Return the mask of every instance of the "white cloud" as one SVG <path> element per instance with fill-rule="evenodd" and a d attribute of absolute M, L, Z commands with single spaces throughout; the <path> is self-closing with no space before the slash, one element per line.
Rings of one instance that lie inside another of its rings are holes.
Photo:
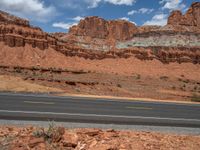
<path fill-rule="evenodd" d="M 77 16 L 73 18 L 72 19 L 72 20 L 77 21 L 77 22 L 81 20 L 81 19 L 85 19 L 83 18 L 85 17 Z"/>
<path fill-rule="evenodd" d="M 72 21 L 66 23 L 64 22 L 56 22 L 51 25 L 54 27 L 68 30 L 69 28 L 73 26 L 78 24 L 78 23 L 81 19 L 85 19 L 83 18 L 85 17 L 77 16 L 73 18 L 68 19 Z"/>
<path fill-rule="evenodd" d="M 175 10 L 180 9 L 178 10 L 183 10 L 186 6 L 183 2 L 183 0 L 161 0 L 159 3 L 164 6 L 162 7 L 163 11 L 165 9 L 171 10 Z"/>
<path fill-rule="evenodd" d="M 119 19 L 129 21 L 129 18 L 125 17 L 123 17 Z"/>
<path fill-rule="evenodd" d="M 38 0 L 0 0 L 0 9 L 8 12 L 12 13 L 21 17 L 24 17 L 34 21 L 45 22 L 49 21 L 54 15 L 55 17 L 56 11 L 55 7 L 51 6 L 45 6 L 44 1 Z"/>
<path fill-rule="evenodd" d="M 94 8 L 98 6 L 98 4 L 103 0 L 85 0 L 87 4 L 88 3 L 89 4 L 88 8 Z"/>
<path fill-rule="evenodd" d="M 130 11 L 126 14 L 131 15 L 138 13 L 139 12 L 135 10 L 131 10 L 133 11 Z"/>
<path fill-rule="evenodd" d="M 106 2 L 113 3 L 111 4 L 118 5 L 131 5 L 137 1 L 135 0 L 103 0 Z"/>
<path fill-rule="evenodd" d="M 70 9 L 75 9 L 82 10 L 88 8 L 95 8 L 99 6 L 100 4 L 109 3 L 115 5 L 126 5 L 130 6 L 134 4 L 137 0 L 47 0 L 49 1 L 56 6 L 57 6 Z"/>
<path fill-rule="evenodd" d="M 131 19 L 127 17 L 123 17 L 118 19 L 128 21 L 130 22 L 136 25 L 138 25 L 136 23 L 130 20 Z"/>
<path fill-rule="evenodd" d="M 134 5 L 132 4 L 136 2 L 136 0 L 84 0 L 85 2 L 89 4 L 88 8 L 93 8 L 97 7 L 100 2 L 105 2 L 116 5 L 130 5 L 128 6 Z"/>
<path fill-rule="evenodd" d="M 144 25 L 158 25 L 163 26 L 167 24 L 167 16 L 169 15 L 165 14 L 157 14 L 154 16 L 153 17 L 151 20 L 145 22 Z"/>
<path fill-rule="evenodd" d="M 58 28 L 66 29 L 67 30 L 74 25 L 77 25 L 77 23 L 69 22 L 71 23 L 57 22 L 55 24 L 54 22 L 52 26 Z"/>
<path fill-rule="evenodd" d="M 183 10 L 187 7 L 186 6 L 183 2 L 183 0 L 160 0 L 159 3 L 159 4 L 163 6 L 159 9 L 162 10 L 167 10 L 167 12 L 169 12 L 173 10 L 178 10 L 176 9 L 183 11 L 185 11 Z M 160 25 L 162 26 L 167 24 L 168 16 L 168 14 L 166 13 L 159 13 L 152 17 L 152 19 L 145 22 L 144 25 Z"/>
<path fill-rule="evenodd" d="M 133 15 L 138 13 L 139 15 L 139 13 L 142 14 L 149 14 L 155 10 L 153 9 L 145 8 L 141 8 L 138 10 L 133 10 L 128 12 L 127 14 L 129 15 Z"/>
<path fill-rule="evenodd" d="M 146 8 L 143 8 L 139 9 L 139 12 L 143 14 L 149 14 L 155 10 L 153 9 Z"/>

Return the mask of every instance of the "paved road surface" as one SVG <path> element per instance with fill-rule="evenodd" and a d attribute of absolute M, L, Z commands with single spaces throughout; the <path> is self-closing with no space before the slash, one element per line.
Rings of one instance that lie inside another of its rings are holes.
<path fill-rule="evenodd" d="M 63 97 L 27 95 L 19 94 L 0 93 L 0 119 L 13 120 L 37 120 L 52 121 L 50 120 L 59 121 L 73 122 L 92 123 L 115 124 L 136 125 L 146 125 L 184 127 L 191 127 L 200 128 L 200 104 L 185 104 L 157 102 L 132 101 L 120 100 L 111 100 L 90 98 L 70 97 Z"/>

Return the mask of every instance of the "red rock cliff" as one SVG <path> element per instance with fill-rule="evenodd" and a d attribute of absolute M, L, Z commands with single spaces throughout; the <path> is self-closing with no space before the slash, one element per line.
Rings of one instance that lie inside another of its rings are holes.
<path fill-rule="evenodd" d="M 133 24 L 127 21 L 121 20 L 117 20 L 107 21 L 101 18 L 97 17 L 88 17 L 80 22 L 77 26 L 74 26 L 70 29 L 69 34 L 58 33 L 54 34 L 49 34 L 44 32 L 39 28 L 34 27 L 30 26 L 28 21 L 20 18 L 16 17 L 4 12 L 0 12 L 0 40 L 1 44 L 4 44 L 14 48 L 17 47 L 26 47 L 27 44 L 32 46 L 34 48 L 38 48 L 42 50 L 51 48 L 69 57 L 74 57 L 74 56 L 92 60 L 95 59 L 103 59 L 110 58 L 110 59 L 135 57 L 142 60 L 150 60 L 157 59 L 164 63 L 174 62 L 178 62 L 180 63 L 185 62 L 196 63 L 200 63 L 200 46 L 194 47 L 172 47 L 171 45 L 166 47 L 161 46 L 135 46 L 131 47 L 130 44 L 125 49 L 121 48 L 117 49 L 115 43 L 121 41 L 123 42 L 132 38 L 136 38 L 136 34 L 138 34 L 140 45 L 146 37 L 152 37 L 161 36 L 161 27 L 157 26 L 147 26 L 138 28 Z M 195 27 L 195 28 L 199 27 L 199 17 L 198 19 L 199 11 L 199 3 L 194 3 L 185 15 L 183 15 L 178 11 L 171 13 L 174 14 L 170 16 L 168 23 L 174 25 L 179 25 L 186 26 L 186 23 L 184 24 L 180 22 L 175 22 L 179 17 L 182 22 L 183 18 L 189 18 L 188 15 L 192 18 L 191 25 Z M 171 30 L 170 34 L 165 34 L 168 32 L 163 32 L 167 40 L 171 35 L 178 34 L 174 32 L 176 30 Z M 191 33 L 192 35 L 196 35 L 196 31 L 195 33 Z M 141 34 L 145 32 L 145 36 Z M 113 47 L 110 46 L 113 44 Z M 96 48 L 96 51 L 93 49 Z"/>
<path fill-rule="evenodd" d="M 0 22 L 3 23 L 19 25 L 25 26 L 29 26 L 29 21 L 25 19 L 20 18 L 5 12 L 0 10 Z"/>
<path fill-rule="evenodd" d="M 193 3 L 186 13 L 187 14 L 181 15 L 183 14 L 179 11 L 173 11 L 169 17 L 168 21 L 168 25 L 176 25 L 187 26 L 191 26 L 195 27 L 200 28 L 200 2 L 196 2 L 194 3 Z"/>
<path fill-rule="evenodd" d="M 101 18 L 95 16 L 93 17 L 87 17 L 83 20 L 81 20 L 79 24 L 70 28 L 69 33 L 69 34 L 77 36 L 88 36 L 93 38 L 108 39 L 122 40 L 126 40 L 131 38 L 133 34 L 137 32 L 137 28 L 133 23 L 123 20 L 115 20 L 107 21 Z"/>

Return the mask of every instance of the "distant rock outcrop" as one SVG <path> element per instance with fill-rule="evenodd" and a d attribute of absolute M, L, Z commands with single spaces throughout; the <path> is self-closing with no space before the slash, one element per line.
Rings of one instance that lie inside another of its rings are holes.
<path fill-rule="evenodd" d="M 53 45 L 56 44 L 56 39 L 50 36 L 46 33 L 41 30 L 40 28 L 31 26 L 30 25 L 28 20 L 24 19 L 11 15 L 8 13 L 1 11 L 0 12 L 0 42 L 2 41 L 7 45 L 11 47 L 23 47 L 27 44 L 32 45 L 32 47 L 37 47 L 42 50 L 47 49 L 49 45 Z"/>
<path fill-rule="evenodd" d="M 3 23 L 1 22 L 5 23 L 9 24 L 7 23 L 11 24 L 11 23 L 16 25 L 29 26 L 29 21 L 28 20 L 17 17 L 6 12 L 0 10 L 0 22 Z"/>
<path fill-rule="evenodd" d="M 181 20 L 183 16 L 181 11 L 179 10 L 174 10 L 176 11 L 172 11 L 168 19 L 168 23 L 166 24 L 171 25 L 178 25 L 181 23 L 179 21 Z"/>
<path fill-rule="evenodd" d="M 132 35 L 137 32 L 137 27 L 132 23 L 125 20 L 115 20 L 107 21 L 101 18 L 95 16 L 93 17 L 86 17 L 85 19 L 81 20 L 79 24 L 74 26 L 69 29 L 69 34 L 79 36 L 88 36 L 94 38 L 106 39 L 125 40 L 132 38 Z"/>
<path fill-rule="evenodd" d="M 173 11 L 169 17 L 168 21 L 168 25 L 176 25 L 187 26 L 191 26 L 195 27 L 200 28 L 200 2 L 196 2 L 194 3 L 193 3 L 186 13 L 185 15 L 181 15 L 183 14 L 179 11 Z"/>
<path fill-rule="evenodd" d="M 124 20 L 110 20 L 112 21 L 108 21 L 108 28 L 109 36 L 111 39 L 122 40 L 127 40 L 133 38 L 133 34 L 137 33 L 138 31 L 137 27 L 132 23 L 128 21 Z"/>
<path fill-rule="evenodd" d="M 172 12 L 168 20 L 168 25 L 163 27 L 159 26 L 147 26 L 137 27 L 133 23 L 123 20 L 112 20 L 108 21 L 98 17 L 87 17 L 79 22 L 81 23 L 70 28 L 69 33 L 55 33 L 50 34 L 43 31 L 40 28 L 29 25 L 29 21 L 24 19 L 19 18 L 2 11 L 0 11 L 0 40 L 1 44 L 11 47 L 26 47 L 26 45 L 30 45 L 34 48 L 38 48 L 41 50 L 49 49 L 50 48 L 69 57 L 76 57 L 88 59 L 96 59 L 100 60 L 105 59 L 130 58 L 131 57 L 143 60 L 152 60 L 156 59 L 164 63 L 176 62 L 183 63 L 181 62 L 200 63 L 200 2 L 192 3 L 191 7 L 184 16 L 180 11 Z"/>

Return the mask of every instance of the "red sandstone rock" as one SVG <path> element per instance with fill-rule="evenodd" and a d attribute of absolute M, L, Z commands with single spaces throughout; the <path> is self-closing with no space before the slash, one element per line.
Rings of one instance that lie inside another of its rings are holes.
<path fill-rule="evenodd" d="M 86 135 L 94 137 L 92 136 L 96 136 L 99 135 L 102 131 L 99 129 L 93 129 L 84 133 L 86 134 Z"/>
<path fill-rule="evenodd" d="M 103 39 L 107 37 L 108 36 L 107 21 L 101 18 L 97 17 L 86 17 L 85 19 L 80 21 L 80 22 L 77 26 L 73 26 L 73 27 L 69 29 L 69 33 L 74 35 L 81 36 L 89 36 L 93 38 L 103 38 Z"/>
<path fill-rule="evenodd" d="M 0 41 L 9 46 L 10 47 L 25 47 L 26 45 L 30 45 L 34 48 L 38 48 L 42 50 L 51 48 L 67 56 L 83 58 L 92 60 L 95 59 L 100 60 L 108 58 L 113 59 L 120 58 L 124 58 L 135 57 L 142 60 L 151 60 L 155 59 L 159 60 L 164 63 L 175 62 L 185 62 L 200 63 L 200 55 L 199 51 L 200 47 L 163 47 L 159 46 L 151 47 L 132 47 L 125 49 L 117 49 L 115 44 L 119 41 L 125 41 L 134 38 L 134 36 L 145 37 L 151 37 L 163 35 L 168 36 L 178 33 L 175 31 L 187 31 L 191 32 L 195 34 L 200 33 L 200 32 L 195 32 L 197 27 L 199 29 L 200 7 L 200 2 L 192 3 L 191 7 L 184 16 L 180 11 L 175 11 L 170 15 L 167 27 L 153 26 L 147 26 L 137 27 L 133 24 L 127 21 L 123 20 L 115 20 L 107 21 L 101 18 L 97 17 L 88 17 L 83 20 L 81 20 L 79 24 L 70 28 L 69 34 L 59 33 L 52 34 L 48 34 L 44 32 L 39 28 L 30 26 L 28 21 L 8 14 L 4 12 L 0 11 Z M 151 51 L 147 53 L 146 49 Z M 192 26 L 192 28 L 188 27 L 188 26 Z M 170 33 L 168 31 L 170 27 Z M 187 28 L 185 30 L 185 25 Z"/>
<path fill-rule="evenodd" d="M 137 32 L 137 28 L 133 23 L 123 20 L 115 20 L 107 21 L 101 18 L 94 16 L 96 17 L 87 17 L 83 20 L 81 20 L 79 24 L 70 28 L 69 33 L 69 34 L 79 36 L 88 36 L 94 38 L 106 39 L 125 40 L 129 39 L 132 37 L 133 33 Z"/>
<path fill-rule="evenodd" d="M 128 21 L 122 20 L 112 20 L 114 21 L 109 21 L 108 29 L 109 35 L 109 36 L 111 39 L 122 40 L 127 40 L 132 38 L 134 33 L 137 33 L 137 27 L 132 23 Z"/>
<path fill-rule="evenodd" d="M 29 21 L 15 16 L 9 14 L 5 12 L 0 10 L 0 22 L 8 23 L 12 23 L 18 25 L 29 26 Z"/>
<path fill-rule="evenodd" d="M 173 11 L 169 17 L 168 22 L 169 25 L 177 25 L 188 26 L 192 26 L 200 28 L 200 2 L 197 2 L 193 3 L 186 13 L 185 15 L 181 15 L 183 14 L 179 11 Z"/>
<path fill-rule="evenodd" d="M 28 145 L 30 148 L 34 148 L 36 146 L 41 143 L 44 143 L 44 138 L 43 137 L 39 138 L 32 137 L 29 142 Z"/>
<path fill-rule="evenodd" d="M 42 138 L 37 138 L 33 137 L 27 130 L 23 130 L 23 128 L 13 127 L 14 131 L 10 132 L 7 131 L 6 127 L 0 127 L 0 132 L 2 132 L 5 136 L 1 138 L 1 149 L 18 150 L 18 149 L 23 150 L 29 149 L 33 150 L 54 149 L 69 149 L 104 150 L 113 150 L 117 149 L 121 150 L 144 149 L 154 150 L 157 149 L 198 149 L 200 144 L 200 136 L 194 135 L 167 134 L 151 132 L 125 131 L 117 131 L 119 136 L 115 137 L 110 136 L 110 132 L 103 131 L 96 136 L 92 137 L 85 134 L 86 130 L 89 131 L 93 129 L 67 129 L 65 135 L 70 133 L 70 137 L 76 137 L 77 139 L 76 143 L 71 143 L 67 141 L 67 135 L 66 137 L 66 141 L 60 141 L 53 143 L 46 141 Z M 22 130 L 22 132 L 18 135 L 13 134 L 12 132 Z M 25 137 L 22 137 L 21 134 L 26 135 Z M 30 133 L 34 132 L 33 128 Z M 9 136 L 12 140 L 8 140 Z"/>
<path fill-rule="evenodd" d="M 168 19 L 168 25 L 179 25 L 180 22 L 178 22 L 182 19 L 182 15 L 181 11 L 177 10 L 176 11 L 172 11 Z"/>

